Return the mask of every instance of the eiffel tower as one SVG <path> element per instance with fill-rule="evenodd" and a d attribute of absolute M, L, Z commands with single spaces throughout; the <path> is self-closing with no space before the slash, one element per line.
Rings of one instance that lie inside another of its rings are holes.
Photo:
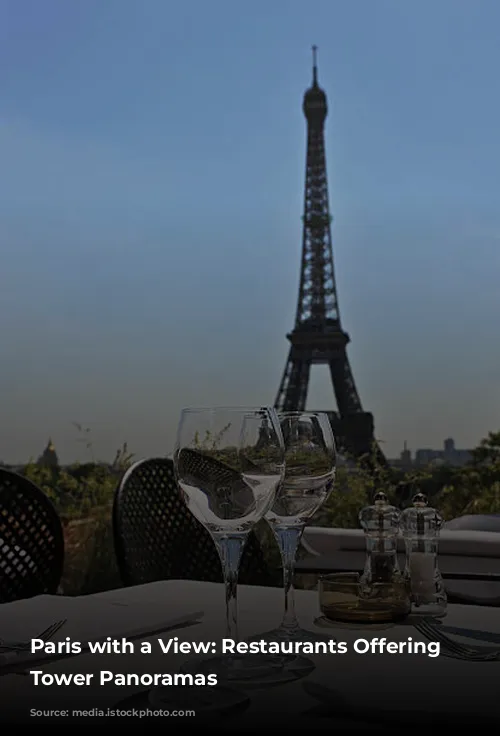
<path fill-rule="evenodd" d="M 372 414 L 363 411 L 349 363 L 346 347 L 351 339 L 341 326 L 334 271 L 324 137 L 324 125 L 328 110 L 326 94 L 318 85 L 316 47 L 313 47 L 313 83 L 304 95 L 303 110 L 307 123 L 307 148 L 301 269 L 298 302 L 294 329 L 287 337 L 291 344 L 287 361 L 275 403 L 275 409 L 282 411 L 305 411 L 311 366 L 315 364 L 325 364 L 329 366 L 338 412 L 327 412 L 340 450 L 358 458 L 375 453 L 379 461 L 384 458 L 374 443 L 374 423 Z"/>

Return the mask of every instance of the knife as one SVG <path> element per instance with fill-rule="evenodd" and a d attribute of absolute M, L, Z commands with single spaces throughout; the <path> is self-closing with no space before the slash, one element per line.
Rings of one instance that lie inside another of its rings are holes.
<path fill-rule="evenodd" d="M 492 632 L 470 629 L 450 626 L 442 624 L 438 627 L 447 633 L 475 640 L 500 644 L 500 634 Z"/>

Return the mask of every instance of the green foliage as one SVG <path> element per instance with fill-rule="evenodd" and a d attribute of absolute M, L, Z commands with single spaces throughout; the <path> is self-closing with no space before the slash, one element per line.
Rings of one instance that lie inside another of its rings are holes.
<path fill-rule="evenodd" d="M 214 434 L 206 430 L 202 440 L 199 432 L 195 432 L 192 444 L 193 448 L 201 454 L 214 459 L 238 472 L 244 469 L 248 471 L 255 466 L 271 466 L 278 461 L 282 466 L 282 452 L 278 446 L 270 445 L 245 447 L 244 452 L 238 446 L 223 445 L 222 441 L 231 426 L 230 422 L 218 432 Z"/>
<path fill-rule="evenodd" d="M 200 435 L 198 431 L 195 434 L 193 441 L 193 445 L 198 451 L 202 452 L 213 453 L 218 450 L 223 437 L 230 430 L 231 423 L 229 423 L 216 434 L 212 434 L 210 430 L 206 430 L 202 441 L 200 439 Z"/>
<path fill-rule="evenodd" d="M 487 437 L 482 440 L 477 448 L 473 452 L 473 463 L 476 465 L 488 465 L 497 467 L 500 462 L 500 431 L 495 433 L 490 432 Z"/>
<path fill-rule="evenodd" d="M 125 443 L 117 452 L 112 465 L 100 464 L 91 462 L 84 464 L 76 463 L 65 468 L 57 468 L 40 465 L 31 461 L 24 469 L 24 475 L 38 485 L 53 502 L 62 517 L 75 518 L 83 518 L 90 510 L 111 504 L 117 484 L 117 480 L 130 465 L 134 456 L 128 452 L 127 444 Z"/>
<path fill-rule="evenodd" d="M 311 523 L 330 527 L 359 528 L 358 516 L 360 509 L 370 501 L 378 490 L 383 490 L 393 504 L 403 507 L 409 504 L 413 495 L 419 490 L 424 491 L 446 520 L 467 514 L 500 512 L 500 432 L 489 434 L 474 452 L 472 462 L 463 468 L 439 467 L 413 470 L 408 472 L 383 466 L 378 462 L 375 454 L 355 465 L 337 467 L 334 489 L 325 506 L 319 510 Z M 63 589 L 66 594 L 89 593 L 120 586 L 113 549 L 111 518 L 111 508 L 114 492 L 122 474 L 130 465 L 134 457 L 125 444 L 117 452 L 113 462 L 107 465 L 94 462 L 75 464 L 65 468 L 46 467 L 30 462 L 22 472 L 40 487 L 53 502 L 61 517 L 65 528 L 67 557 Z M 262 542 L 265 552 L 280 578 L 279 557 L 277 547 L 267 525 L 262 522 L 256 530 Z M 197 446 L 201 451 L 216 452 L 227 427 L 212 438 L 209 432 L 203 439 L 197 438 Z M 91 433 L 81 428 L 86 448 L 93 458 Z"/>
<path fill-rule="evenodd" d="M 358 516 L 360 508 L 369 503 L 378 490 L 383 490 L 393 504 L 401 508 L 409 505 L 414 494 L 418 491 L 424 492 L 446 520 L 469 514 L 484 514 L 500 512 L 500 432 L 489 434 L 472 453 L 472 462 L 464 467 L 439 466 L 414 469 L 406 472 L 380 465 L 375 453 L 369 458 L 362 458 L 356 467 L 339 467 L 335 487 L 324 509 L 320 510 L 314 520 L 313 524 L 334 527 L 359 528 Z"/>
<path fill-rule="evenodd" d="M 90 593 L 120 587 L 121 583 L 116 566 L 112 536 L 111 512 L 114 493 L 122 474 L 132 463 L 134 455 L 128 451 L 126 442 L 117 451 L 112 464 L 95 463 L 93 445 L 90 429 L 75 424 L 80 434 L 78 442 L 83 442 L 92 461 L 85 463 L 77 463 L 64 468 L 43 466 L 31 461 L 23 470 L 23 474 L 39 486 L 52 501 L 62 520 L 65 536 L 65 569 L 63 575 L 63 592 L 68 595 Z"/>
<path fill-rule="evenodd" d="M 54 503 L 58 511 L 62 516 L 72 518 L 81 518 L 92 509 L 99 506 L 106 505 L 111 502 L 116 485 L 116 476 L 110 469 L 104 466 L 95 465 L 90 467 L 77 464 L 64 469 L 51 469 L 31 463 L 25 469 L 25 475 L 42 489 Z"/>
<path fill-rule="evenodd" d="M 439 493 L 437 502 L 444 518 L 448 519 L 467 514 L 477 514 L 500 513 L 500 431 L 488 435 L 473 452 L 473 459 L 471 464 L 452 472 Z"/>

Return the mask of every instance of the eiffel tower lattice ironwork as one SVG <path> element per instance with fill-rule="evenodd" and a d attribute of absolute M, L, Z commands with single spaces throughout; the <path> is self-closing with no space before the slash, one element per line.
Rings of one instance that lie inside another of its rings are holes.
<path fill-rule="evenodd" d="M 291 344 L 287 361 L 275 403 L 275 408 L 281 411 L 305 411 L 311 365 L 324 363 L 329 366 L 338 412 L 328 412 L 338 443 L 342 449 L 357 457 L 374 453 L 374 423 L 372 414 L 363 411 L 351 370 L 346 349 L 350 338 L 341 326 L 334 271 L 324 137 L 324 125 L 328 110 L 326 94 L 318 85 L 317 76 L 316 47 L 313 47 L 313 83 L 304 96 L 303 111 L 307 121 L 307 153 L 303 229 L 302 258 L 298 302 L 294 329 L 287 337 Z M 376 454 L 383 457 L 377 448 Z"/>

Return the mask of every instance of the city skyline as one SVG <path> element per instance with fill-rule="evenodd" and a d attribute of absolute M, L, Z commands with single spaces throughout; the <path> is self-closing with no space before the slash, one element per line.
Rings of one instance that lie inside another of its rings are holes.
<path fill-rule="evenodd" d="M 374 413 L 376 435 L 387 457 L 398 457 L 405 439 L 411 448 L 440 447 L 444 437 L 454 436 L 458 447 L 472 448 L 491 430 L 498 429 L 500 349 L 493 339 L 500 300 L 495 276 L 500 259 L 499 105 L 493 93 L 500 54 L 495 38 L 500 9 L 494 2 L 402 5 L 389 0 L 359 2 L 362 12 L 342 2 L 318 2 L 313 19 L 303 4 L 290 1 L 285 14 L 260 2 L 236 12 L 228 2 L 192 3 L 190 12 L 152 0 L 145 9 L 128 0 L 72 6 L 58 0 L 7 2 L 0 8 L 2 88 L 0 100 L 0 150 L 5 164 L 0 177 L 0 239 L 2 250 L 0 339 L 2 343 L 0 455 L 6 463 L 38 455 L 51 435 L 63 463 L 79 455 L 73 421 L 91 427 L 96 455 L 108 460 L 125 441 L 137 456 L 164 454 L 172 450 L 179 411 L 186 405 L 273 403 L 288 348 L 285 335 L 293 326 L 299 276 L 306 140 L 301 102 L 310 80 L 310 46 L 318 44 L 320 79 L 331 106 L 325 130 L 335 268 L 343 326 L 350 335 L 349 357 L 365 410 Z M 336 409 L 327 370 L 313 371 L 308 409 Z"/>
<path fill-rule="evenodd" d="M 398 467 L 432 465 L 434 460 L 444 458 L 452 465 L 464 465 L 471 460 L 471 451 L 475 448 L 456 448 L 454 438 L 447 437 L 442 443 L 441 447 L 427 448 L 429 447 L 409 448 L 405 440 L 400 451 L 396 457 L 387 457 L 387 461 L 392 465 Z M 90 428 L 82 428 L 76 442 L 83 444 L 84 449 L 71 459 L 67 457 L 61 465 L 62 467 L 80 463 L 96 463 L 110 465 L 123 452 L 134 460 L 138 459 L 133 452 L 129 453 L 128 445 L 117 449 L 113 458 L 100 456 L 96 453 L 90 434 L 86 436 L 86 432 L 91 432 Z M 58 451 L 51 435 L 42 450 L 35 453 L 26 458 L 14 461 L 0 457 L 0 462 L 7 466 L 20 468 L 29 463 L 34 463 L 46 465 L 60 465 Z"/>

